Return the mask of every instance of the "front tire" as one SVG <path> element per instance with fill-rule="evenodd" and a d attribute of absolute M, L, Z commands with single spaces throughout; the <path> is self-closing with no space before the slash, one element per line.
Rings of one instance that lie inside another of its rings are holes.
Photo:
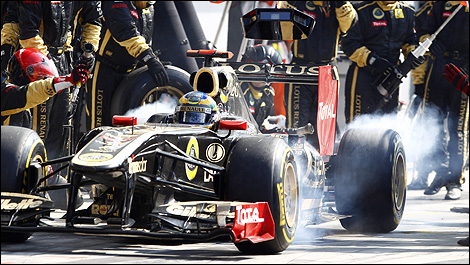
<path fill-rule="evenodd" d="M 299 216 L 299 188 L 296 165 L 293 152 L 290 148 L 282 139 L 271 137 L 241 138 L 231 151 L 229 156 L 230 158 L 227 167 L 226 190 L 226 200 L 248 202 L 257 202 L 264 201 L 268 202 L 275 224 L 275 239 L 255 244 L 249 241 L 234 243 L 241 252 L 256 254 L 270 254 L 284 251 L 290 244 L 294 237 Z"/>
<path fill-rule="evenodd" d="M 36 161 L 41 162 L 46 162 L 46 153 L 44 145 L 42 141 L 36 132 L 27 128 L 12 126 L 1 126 L 1 192 L 12 192 L 28 194 L 38 182 L 37 176 L 31 175 L 28 170 L 31 164 Z M 33 233 L 1 232 L 1 241 L 18 243 L 26 241 Z"/>
<path fill-rule="evenodd" d="M 342 226 L 348 230 L 358 232 L 386 233 L 395 230 L 399 224 L 404 210 L 406 195 L 406 164 L 404 148 L 399 133 L 389 129 L 360 129 L 356 128 L 347 131 L 341 139 L 336 160 L 335 187 L 336 206 L 339 213 L 352 216 L 340 220 Z"/>

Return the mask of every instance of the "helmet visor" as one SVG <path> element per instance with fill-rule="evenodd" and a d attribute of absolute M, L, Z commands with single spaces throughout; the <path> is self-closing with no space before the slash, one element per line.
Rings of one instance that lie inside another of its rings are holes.
<path fill-rule="evenodd" d="M 180 122 L 184 123 L 193 124 L 205 124 L 206 122 L 206 115 L 205 113 L 193 112 L 181 112 L 180 115 Z"/>
<path fill-rule="evenodd" d="M 24 70 L 25 70 L 31 81 L 43 80 L 44 79 L 48 78 L 57 77 L 59 76 L 58 71 L 54 63 L 50 60 L 46 60 L 44 61 L 27 65 Z"/>

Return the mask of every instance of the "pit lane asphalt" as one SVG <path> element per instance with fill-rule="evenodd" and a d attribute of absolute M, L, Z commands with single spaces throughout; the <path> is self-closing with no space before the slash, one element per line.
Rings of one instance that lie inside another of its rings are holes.
<path fill-rule="evenodd" d="M 416 263 L 439 264 L 469 264 L 469 248 L 457 244 L 457 240 L 469 237 L 469 213 L 459 213 L 449 210 L 455 207 L 469 207 L 469 186 L 467 182 L 463 187 L 464 191 L 460 200 L 454 201 L 443 200 L 445 193 L 445 188 L 435 195 L 430 196 L 424 195 L 422 190 L 408 190 L 404 214 L 401 223 L 395 231 L 385 234 L 365 234 L 351 233 L 342 228 L 339 221 L 335 221 L 307 227 L 297 231 L 294 241 L 287 250 L 279 254 L 249 256 L 239 252 L 232 243 L 219 240 L 202 243 L 178 244 L 139 238 L 126 238 L 111 236 L 106 236 L 48 233 L 35 233 L 26 243 L 20 244 L 1 243 L 1 263 L 41 263 L 45 264 L 64 263 L 72 264 L 81 263 L 160 263 L 164 264 L 189 263 L 207 264 L 214 263 L 274 263 L 278 264 L 295 263 L 308 263 L 312 264 L 327 263 L 357 264 L 388 263 L 405 264 Z"/>

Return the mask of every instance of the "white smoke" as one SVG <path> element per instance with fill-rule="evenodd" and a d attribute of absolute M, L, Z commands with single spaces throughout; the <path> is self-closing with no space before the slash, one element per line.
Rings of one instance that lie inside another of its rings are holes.
<path fill-rule="evenodd" d="M 123 116 L 137 117 L 137 124 L 144 124 L 153 114 L 160 113 L 174 113 L 175 108 L 179 98 L 165 93 L 160 96 L 159 100 L 155 102 L 150 104 L 146 104 L 140 107 L 127 111 Z"/>
<path fill-rule="evenodd" d="M 437 107 L 433 106 L 426 106 L 426 112 L 423 116 L 421 110 L 419 109 L 414 117 L 408 117 L 403 111 L 397 114 L 384 114 L 380 115 L 374 114 L 364 114 L 355 119 L 354 122 L 348 125 L 346 129 L 357 128 L 375 128 L 392 129 L 399 133 L 402 139 L 404 146 L 408 173 L 420 169 L 413 168 L 416 164 L 417 160 L 433 153 L 436 147 L 436 143 L 440 142 L 439 135 L 439 131 L 442 124 L 439 124 L 438 113 Z M 408 174 L 408 185 L 414 176 Z"/>

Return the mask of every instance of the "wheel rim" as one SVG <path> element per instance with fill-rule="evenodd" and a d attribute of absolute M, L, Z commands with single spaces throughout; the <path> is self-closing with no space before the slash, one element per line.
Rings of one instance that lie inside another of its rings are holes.
<path fill-rule="evenodd" d="M 295 170 L 292 164 L 288 163 L 286 168 L 284 180 L 284 204 L 285 210 L 286 220 L 288 227 L 293 227 L 295 224 L 297 208 L 298 199 L 297 178 L 296 180 Z"/>
<path fill-rule="evenodd" d="M 161 87 L 156 87 L 150 90 L 144 97 L 141 102 L 141 105 L 151 104 L 156 102 L 159 100 L 163 100 L 166 102 L 174 102 L 175 106 L 179 98 L 184 95 L 183 94 L 180 90 L 174 87 L 168 86 L 165 86 Z"/>
<path fill-rule="evenodd" d="M 397 158 L 397 163 L 396 161 L 393 177 L 393 194 L 395 209 L 396 211 L 400 211 L 403 207 L 405 195 L 406 187 L 406 172 L 404 158 L 402 154 L 399 154 Z"/>

